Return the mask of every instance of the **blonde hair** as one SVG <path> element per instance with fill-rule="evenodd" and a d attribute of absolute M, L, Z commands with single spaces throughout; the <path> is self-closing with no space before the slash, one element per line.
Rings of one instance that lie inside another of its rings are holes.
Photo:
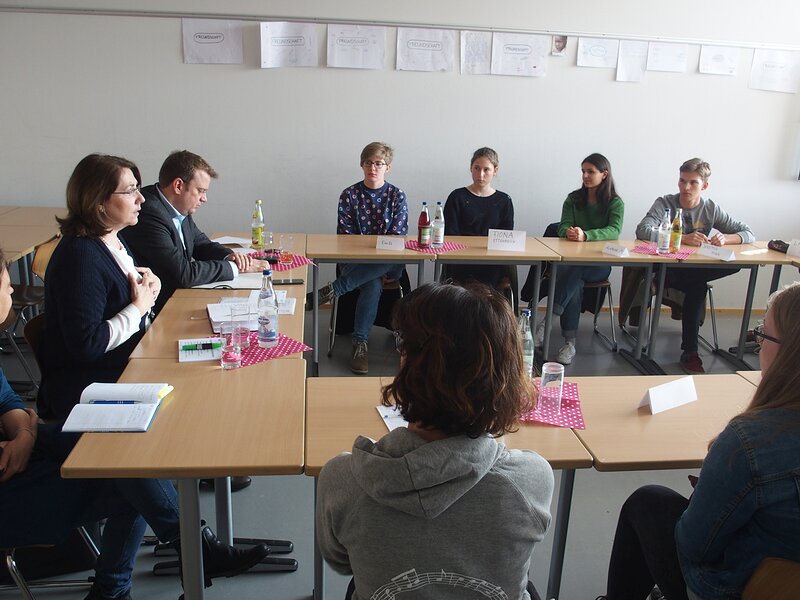
<path fill-rule="evenodd" d="M 679 169 L 681 173 L 692 172 L 697 172 L 705 183 L 710 178 L 711 170 L 709 163 L 700 158 L 693 158 L 684 162 Z"/>
<path fill-rule="evenodd" d="M 374 156 L 380 156 L 387 165 L 391 164 L 394 152 L 392 147 L 385 143 L 381 142 L 373 142 L 364 147 L 361 153 L 360 160 L 361 166 L 367 160 Z"/>

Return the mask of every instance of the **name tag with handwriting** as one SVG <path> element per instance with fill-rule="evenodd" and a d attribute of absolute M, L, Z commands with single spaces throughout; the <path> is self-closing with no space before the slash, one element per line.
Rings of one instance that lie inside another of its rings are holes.
<path fill-rule="evenodd" d="M 488 229 L 488 241 L 487 246 L 488 250 L 505 251 L 515 251 L 524 252 L 526 248 L 526 231 Z"/>
<path fill-rule="evenodd" d="M 377 236 L 376 249 L 380 250 L 397 251 L 403 251 L 405 248 L 405 239 L 401 236 Z"/>
<path fill-rule="evenodd" d="M 724 261 L 733 261 L 736 257 L 735 252 L 722 246 L 716 246 L 711 244 L 703 243 L 700 247 L 698 254 L 700 255 L 718 259 Z"/>
<path fill-rule="evenodd" d="M 607 243 L 602 251 L 603 253 L 618 257 L 629 257 L 629 251 L 627 247 L 617 244 L 611 243 Z"/>

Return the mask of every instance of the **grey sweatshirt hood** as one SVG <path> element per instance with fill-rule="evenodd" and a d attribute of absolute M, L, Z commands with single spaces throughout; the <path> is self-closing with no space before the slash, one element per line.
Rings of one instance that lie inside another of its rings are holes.
<path fill-rule="evenodd" d="M 430 519 L 437 517 L 476 485 L 486 474 L 505 451 L 505 446 L 488 436 L 475 439 L 459 436 L 431 442 L 427 442 L 406 428 L 398 428 L 377 442 L 365 437 L 358 437 L 354 442 L 351 465 L 352 476 L 364 492 L 378 503 L 414 516 Z"/>

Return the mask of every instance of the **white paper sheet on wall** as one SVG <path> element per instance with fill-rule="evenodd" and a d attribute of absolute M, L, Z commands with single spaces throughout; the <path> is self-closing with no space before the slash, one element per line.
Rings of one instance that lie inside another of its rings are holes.
<path fill-rule="evenodd" d="M 657 42 L 650 42 L 648 51 L 647 68 L 648 71 L 683 72 L 687 71 L 688 51 L 688 44 Z"/>
<path fill-rule="evenodd" d="M 701 49 L 698 69 L 700 73 L 706 74 L 725 75 L 736 75 L 740 53 L 740 49 L 735 47 L 703 45 Z"/>
<path fill-rule="evenodd" d="M 800 52 L 776 50 L 755 49 L 749 83 L 749 88 L 790 93 L 797 93 L 800 89 Z"/>
<path fill-rule="evenodd" d="M 491 61 L 492 33 L 487 31 L 461 31 L 461 74 L 489 74 L 491 71 Z"/>
<path fill-rule="evenodd" d="M 455 50 L 455 31 L 438 29 L 397 28 L 397 53 L 396 66 L 397 70 L 426 71 L 452 71 L 453 67 Z"/>
<path fill-rule="evenodd" d="M 317 28 L 316 24 L 281 22 L 262 22 L 261 27 L 261 68 L 294 67 L 314 67 L 319 66 L 319 57 L 317 41 Z"/>
<path fill-rule="evenodd" d="M 240 21 L 210 19 L 193 19 L 183 18 L 182 23 L 182 28 L 184 63 L 189 64 L 243 64 L 242 25 Z"/>
<path fill-rule="evenodd" d="M 508 75 L 542 77 L 546 75 L 546 59 L 550 44 L 549 36 L 530 34 L 497 33 L 493 34 L 491 69 L 492 75 Z"/>
<path fill-rule="evenodd" d="M 386 42 L 386 27 L 351 25 L 346 24 L 338 25 L 330 24 L 328 28 L 327 47 L 327 67 L 370 69 L 383 69 L 385 64 Z"/>
<path fill-rule="evenodd" d="M 648 49 L 648 43 L 643 41 L 627 40 L 621 40 L 619 47 L 616 77 L 616 81 L 625 82 L 640 82 L 644 79 L 646 68 Z"/>
<path fill-rule="evenodd" d="M 590 38 L 582 37 L 578 39 L 577 65 L 583 67 L 608 68 L 613 68 L 617 66 L 617 58 L 619 46 L 619 40 L 603 38 Z"/>

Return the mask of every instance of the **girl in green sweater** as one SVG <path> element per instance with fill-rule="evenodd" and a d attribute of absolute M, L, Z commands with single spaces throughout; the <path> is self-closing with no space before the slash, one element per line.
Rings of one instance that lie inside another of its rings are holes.
<path fill-rule="evenodd" d="M 623 222 L 624 208 L 623 202 L 616 193 L 609 160 L 599 153 L 592 153 L 581 162 L 582 186 L 568 195 L 563 205 L 558 236 L 576 242 L 618 239 Z M 559 316 L 565 344 L 559 350 L 557 361 L 563 364 L 571 364 L 576 353 L 575 342 L 579 322 L 584 282 L 602 281 L 610 275 L 611 266 L 576 266 L 560 265 L 558 270 L 553 307 L 554 314 Z M 540 345 L 544 334 L 544 319 L 538 328 L 536 338 Z"/>

